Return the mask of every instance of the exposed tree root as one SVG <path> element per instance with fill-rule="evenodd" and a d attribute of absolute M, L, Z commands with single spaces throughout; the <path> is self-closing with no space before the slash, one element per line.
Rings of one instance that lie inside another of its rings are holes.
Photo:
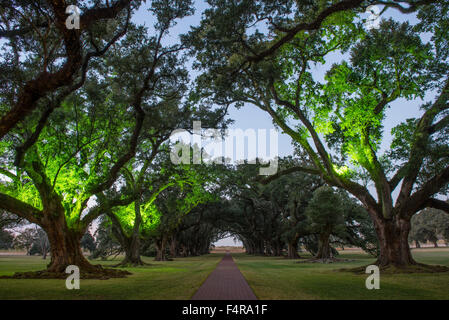
<path fill-rule="evenodd" d="M 294 257 L 284 256 L 284 259 L 293 260 L 295 260 L 306 259 L 300 256 Z"/>
<path fill-rule="evenodd" d="M 298 263 L 321 263 L 325 264 L 342 262 L 346 262 L 355 261 L 350 259 L 332 258 L 319 259 L 317 258 L 310 258 L 312 259 L 308 259 L 297 261 L 295 262 Z"/>
<path fill-rule="evenodd" d="M 174 259 L 172 258 L 167 258 L 161 259 L 155 258 L 154 261 L 174 261 Z"/>
<path fill-rule="evenodd" d="M 418 263 L 412 265 L 406 266 L 394 266 L 396 265 L 379 266 L 379 270 L 384 274 L 399 274 L 404 273 L 402 274 L 411 273 L 434 273 L 449 272 L 449 267 L 440 265 L 430 265 Z M 358 274 L 365 274 L 366 269 L 368 265 L 354 268 L 347 268 L 336 270 L 343 272 L 352 272 Z M 374 262 L 373 265 L 377 265 Z"/>
<path fill-rule="evenodd" d="M 17 272 L 11 276 L 0 276 L 0 279 L 66 279 L 70 274 L 63 272 L 52 272 L 45 270 L 40 271 L 26 272 Z M 97 279 L 104 280 L 112 278 L 123 278 L 127 276 L 133 274 L 125 270 L 110 269 L 100 268 L 96 268 L 95 272 L 90 271 L 86 271 L 80 270 L 80 279 Z"/>
<path fill-rule="evenodd" d="M 118 264 L 111 266 L 115 268 L 134 267 L 139 267 L 150 266 L 153 264 L 146 263 L 139 259 L 139 261 L 134 261 L 124 260 Z"/>

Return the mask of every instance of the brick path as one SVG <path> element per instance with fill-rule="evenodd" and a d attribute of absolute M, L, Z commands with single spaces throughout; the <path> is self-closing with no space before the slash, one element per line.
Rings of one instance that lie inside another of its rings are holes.
<path fill-rule="evenodd" d="M 257 300 L 257 299 L 229 253 L 227 253 L 220 262 L 215 269 L 209 276 L 203 284 L 193 296 L 191 300 Z"/>

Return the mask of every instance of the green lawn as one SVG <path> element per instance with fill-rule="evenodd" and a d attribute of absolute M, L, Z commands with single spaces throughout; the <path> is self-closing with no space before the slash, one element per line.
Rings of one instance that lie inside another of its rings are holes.
<path fill-rule="evenodd" d="M 373 262 L 372 258 L 365 254 L 343 251 L 340 257 L 355 260 L 331 264 L 299 263 L 279 257 L 260 257 L 237 253 L 232 255 L 245 277 L 259 299 L 449 299 L 449 273 L 419 274 L 400 274 L 380 275 L 380 290 L 366 290 L 365 285 L 366 275 L 356 275 L 352 273 L 335 271 L 339 269 L 366 265 Z M 120 279 L 98 280 L 81 280 L 81 290 L 66 290 L 65 280 L 0 279 L 0 299 L 189 299 L 204 281 L 220 260 L 223 254 L 212 254 L 198 257 L 181 258 L 166 262 L 156 262 L 149 258 L 144 258 L 151 266 L 135 268 L 127 268 L 133 275 Z M 39 257 L 13 256 L 0 256 L 0 275 L 11 275 L 16 271 L 31 271 L 44 269 L 46 262 Z M 449 265 L 449 249 L 422 249 L 413 251 L 415 258 L 422 263 Z M 117 261 L 101 262 L 107 266 L 118 262 Z"/>
<path fill-rule="evenodd" d="M 90 299 L 94 300 L 103 299 L 189 299 L 196 291 L 221 259 L 222 255 L 218 254 L 213 254 L 205 256 L 175 259 L 174 261 L 156 262 L 149 258 L 142 259 L 152 265 L 138 268 L 126 268 L 134 274 L 126 278 L 102 280 L 81 280 L 79 290 L 68 290 L 65 286 L 65 280 L 0 279 L 0 300 L 5 299 Z M 31 257 L 23 256 L 0 256 L 0 275 L 11 275 L 16 271 L 29 271 L 42 270 L 49 261 L 36 256 Z M 104 265 L 112 265 L 119 261 L 100 262 Z"/>
<path fill-rule="evenodd" d="M 412 274 L 400 274 L 380 275 L 380 290 L 368 290 L 365 286 L 365 281 L 368 275 L 356 275 L 352 273 L 336 271 L 336 269 L 356 267 L 371 264 L 375 260 L 363 253 L 351 253 L 347 251 L 343 251 L 340 257 L 355 260 L 350 262 L 341 262 L 332 264 L 298 263 L 287 259 L 275 257 L 258 257 L 241 254 L 234 254 L 233 256 L 238 266 L 259 299 L 449 299 L 449 272 L 444 273 Z M 416 260 L 423 263 L 449 265 L 449 248 L 440 249 L 428 249 L 414 250 L 413 254 Z"/>

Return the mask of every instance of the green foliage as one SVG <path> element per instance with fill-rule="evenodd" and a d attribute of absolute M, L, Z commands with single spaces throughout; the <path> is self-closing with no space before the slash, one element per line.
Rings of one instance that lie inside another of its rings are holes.
<path fill-rule="evenodd" d="M 447 243 L 449 240 L 449 216 L 445 212 L 435 209 L 429 208 L 422 211 L 413 217 L 411 221 L 412 225 L 411 231 L 409 237 L 409 241 L 415 241 L 421 243 L 425 243 L 428 241 L 432 243 L 436 243 L 439 238 L 444 239 Z"/>
<path fill-rule="evenodd" d="M 100 258 L 103 260 L 107 260 L 108 257 L 115 255 L 117 255 L 123 251 L 119 243 L 113 234 L 112 225 L 106 216 L 101 216 L 98 227 L 95 233 L 95 247 L 88 259 L 93 259 Z"/>
<path fill-rule="evenodd" d="M 313 196 L 308 205 L 306 212 L 307 217 L 310 219 L 311 225 L 310 224 L 311 229 L 319 233 L 328 231 L 333 232 L 343 230 L 344 220 L 344 213 L 342 200 L 332 188 L 327 186 L 319 187 L 314 193 Z"/>
<path fill-rule="evenodd" d="M 6 250 L 11 249 L 13 248 L 14 244 L 14 236 L 12 232 L 7 230 L 1 229 L 0 230 L 0 249 Z"/>
<path fill-rule="evenodd" d="M 351 48 L 351 57 L 350 64 L 346 61 L 332 67 L 325 77 L 327 81 L 324 87 L 323 103 L 319 105 L 318 109 L 333 110 L 325 120 L 332 122 L 332 127 L 339 127 L 328 135 L 339 135 L 340 147 L 342 152 L 348 155 L 355 164 L 360 165 L 371 171 L 375 168 L 373 154 L 378 151 L 382 138 L 383 123 L 386 109 L 391 102 L 400 98 L 413 99 L 420 97 L 433 85 L 432 76 L 429 71 L 434 60 L 430 44 L 423 44 L 419 36 L 414 32 L 413 27 L 406 23 L 400 24 L 392 20 L 382 21 L 379 30 L 373 30 L 364 37 L 361 41 Z"/>
<path fill-rule="evenodd" d="M 88 250 L 91 252 L 92 252 L 96 249 L 95 240 L 91 233 L 88 230 L 83 236 L 81 239 L 81 248 Z"/>

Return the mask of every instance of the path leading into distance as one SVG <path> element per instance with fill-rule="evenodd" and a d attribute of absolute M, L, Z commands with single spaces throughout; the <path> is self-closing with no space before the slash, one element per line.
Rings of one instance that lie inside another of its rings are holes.
<path fill-rule="evenodd" d="M 192 300 L 257 300 L 256 297 L 235 263 L 230 253 L 226 253 L 226 254 L 206 280 L 194 295 L 193 294 Z"/>

